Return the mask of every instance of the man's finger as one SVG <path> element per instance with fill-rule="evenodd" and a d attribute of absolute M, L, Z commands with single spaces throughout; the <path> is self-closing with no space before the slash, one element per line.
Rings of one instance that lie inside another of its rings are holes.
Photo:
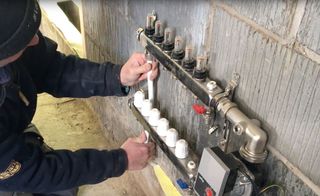
<path fill-rule="evenodd" d="M 148 152 L 149 156 L 154 156 L 155 154 L 155 144 L 151 142 L 147 144 L 148 146 Z"/>
<path fill-rule="evenodd" d="M 154 70 L 156 71 L 152 71 L 151 78 L 149 79 L 153 80 L 157 78 L 156 77 L 158 76 L 158 69 Z M 147 73 L 145 73 L 141 75 L 138 79 L 139 82 L 147 79 L 148 75 L 147 77 Z"/>
<path fill-rule="evenodd" d="M 156 79 L 156 78 L 158 74 L 158 69 L 157 69 L 153 71 L 152 72 L 150 79 L 152 80 Z"/>
<path fill-rule="evenodd" d="M 136 63 L 133 64 L 133 65 L 138 67 L 139 66 L 140 66 L 146 63 L 146 59 L 144 54 L 142 53 L 134 53 L 131 57 L 132 60 L 133 58 Z"/>
<path fill-rule="evenodd" d="M 141 75 L 138 80 L 139 82 L 147 79 L 147 73 L 145 73 Z"/>
<path fill-rule="evenodd" d="M 152 150 L 153 149 L 155 149 L 155 144 L 152 142 L 150 142 L 146 144 L 148 148 Z"/>
<path fill-rule="evenodd" d="M 151 65 L 147 63 L 144 64 L 134 69 L 137 75 L 143 74 L 146 73 L 152 69 L 152 65 Z"/>
<path fill-rule="evenodd" d="M 155 70 L 158 68 L 158 61 L 156 60 L 154 61 L 153 61 L 152 65 L 152 69 Z"/>
<path fill-rule="evenodd" d="M 139 137 L 135 138 L 135 141 L 138 143 L 144 143 L 147 139 L 147 137 L 145 131 L 141 131 L 141 135 L 140 133 Z"/>

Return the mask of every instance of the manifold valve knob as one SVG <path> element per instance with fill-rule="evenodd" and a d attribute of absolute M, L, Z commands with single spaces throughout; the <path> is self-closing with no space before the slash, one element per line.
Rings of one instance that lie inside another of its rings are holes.
<path fill-rule="evenodd" d="M 137 91 L 134 95 L 134 103 L 135 107 L 138 107 L 136 108 L 141 109 L 143 104 L 144 98 L 145 100 L 145 96 L 144 92 L 140 91 Z"/>
<path fill-rule="evenodd" d="M 189 154 L 188 151 L 188 143 L 185 141 L 187 140 L 181 139 L 176 142 L 175 153 L 176 157 L 180 159 L 185 159 L 188 155 Z"/>

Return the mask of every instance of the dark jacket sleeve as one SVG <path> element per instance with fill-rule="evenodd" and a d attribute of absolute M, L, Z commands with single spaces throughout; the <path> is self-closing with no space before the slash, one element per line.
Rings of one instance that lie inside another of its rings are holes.
<path fill-rule="evenodd" d="M 110 177 L 114 177 L 122 175 L 126 169 L 127 165 L 127 156 L 124 150 L 122 149 L 108 151 L 104 150 L 84 149 L 73 152 L 66 150 L 57 150 L 47 153 L 43 153 L 38 146 L 24 142 L 24 135 L 10 135 L 2 141 L 0 151 L 1 155 L 0 162 L 0 190 L 5 191 L 18 191 L 38 193 L 52 192 L 69 189 L 75 187 L 86 184 L 92 184 L 101 182 Z M 3 126 L 0 124 L 1 132 L 5 131 Z M 13 163 L 15 167 L 12 166 Z"/>
<path fill-rule="evenodd" d="M 57 44 L 48 38 L 44 37 L 39 32 L 39 45 L 29 48 L 25 51 L 23 59 L 28 63 L 28 68 L 33 78 L 39 92 L 37 93 L 46 92 L 56 97 L 73 97 L 84 98 L 92 96 L 120 96 L 127 95 L 126 87 L 122 86 L 120 82 L 120 74 L 121 66 L 106 62 L 101 64 L 92 62 L 88 60 L 82 59 L 76 56 L 72 55 L 67 56 L 57 51 Z"/>

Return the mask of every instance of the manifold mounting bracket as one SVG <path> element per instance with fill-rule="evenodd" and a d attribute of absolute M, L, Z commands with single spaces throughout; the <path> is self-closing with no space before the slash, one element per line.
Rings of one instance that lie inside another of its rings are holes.
<path fill-rule="evenodd" d="M 239 83 L 240 79 L 240 74 L 239 74 L 235 72 L 232 74 L 232 78 L 228 83 L 225 89 L 226 96 L 229 97 L 230 100 L 233 100 L 234 92 Z"/>

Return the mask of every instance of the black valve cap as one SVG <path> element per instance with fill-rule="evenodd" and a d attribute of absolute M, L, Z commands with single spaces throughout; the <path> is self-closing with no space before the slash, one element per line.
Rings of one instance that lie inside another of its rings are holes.
<path fill-rule="evenodd" d="M 174 48 L 174 43 L 173 42 L 171 43 L 163 43 L 163 50 L 166 51 L 172 51 Z"/>
<path fill-rule="evenodd" d="M 184 58 L 185 54 L 186 53 L 182 50 L 180 51 L 173 51 L 172 54 L 172 58 L 176 60 L 182 60 Z"/>
<path fill-rule="evenodd" d="M 162 35 L 163 36 L 159 35 L 153 35 L 153 41 L 156 43 L 162 43 L 164 40 L 164 36 Z"/>
<path fill-rule="evenodd" d="M 186 71 L 191 72 L 192 72 L 194 68 L 196 65 L 196 60 L 192 59 L 190 60 L 183 60 L 182 62 L 182 66 Z"/>
<path fill-rule="evenodd" d="M 194 78 L 198 80 L 203 81 L 206 79 L 207 75 L 207 70 L 205 69 L 200 70 L 196 69 L 194 69 L 193 76 Z"/>
<path fill-rule="evenodd" d="M 145 28 L 145 35 L 150 38 L 152 38 L 153 34 L 155 33 L 155 29 L 153 28 Z"/>

